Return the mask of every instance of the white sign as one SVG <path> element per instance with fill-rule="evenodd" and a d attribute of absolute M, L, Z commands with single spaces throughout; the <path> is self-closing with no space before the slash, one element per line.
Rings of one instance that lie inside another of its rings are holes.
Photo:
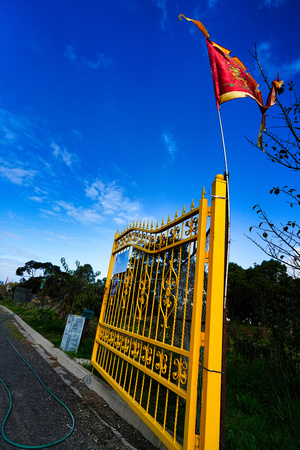
<path fill-rule="evenodd" d="M 116 255 L 113 272 L 113 275 L 115 275 L 126 271 L 128 263 L 129 255 L 130 250 L 128 250 L 124 252 Z"/>
<path fill-rule="evenodd" d="M 69 314 L 60 347 L 62 350 L 72 352 L 77 352 L 81 338 L 82 333 L 85 321 L 85 317 L 71 314 Z"/>

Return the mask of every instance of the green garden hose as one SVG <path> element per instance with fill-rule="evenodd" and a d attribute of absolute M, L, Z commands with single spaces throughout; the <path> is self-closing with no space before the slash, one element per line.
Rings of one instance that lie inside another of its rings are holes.
<path fill-rule="evenodd" d="M 23 361 L 33 373 L 41 384 L 47 391 L 62 407 L 66 409 L 71 418 L 72 422 L 72 426 L 70 431 L 67 435 L 60 439 L 51 443 L 31 446 L 32 445 L 25 445 L 19 444 L 10 440 L 5 434 L 4 429 L 12 407 L 12 397 L 8 388 L 2 379 L 0 377 L 0 381 L 4 387 L 8 395 L 10 403 L 8 411 L 2 425 L 1 430 L 1 434 L 4 440 L 10 444 L 16 447 L 28 449 L 38 449 L 50 447 L 58 444 L 62 442 L 68 438 L 72 433 L 74 429 L 75 425 L 74 417 L 66 405 L 61 401 L 48 389 L 34 370 L 22 356 L 19 352 L 14 346 L 9 339 L 2 328 L 0 327 L 1 332 L 7 341 L 10 345 L 16 352 Z M 1 319 L 0 324 L 1 322 L 6 319 Z"/>

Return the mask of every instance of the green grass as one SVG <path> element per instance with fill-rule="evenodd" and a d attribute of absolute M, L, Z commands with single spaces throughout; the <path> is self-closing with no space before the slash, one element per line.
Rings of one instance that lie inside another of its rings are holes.
<path fill-rule="evenodd" d="M 290 366 L 287 353 L 287 361 L 279 357 L 275 347 L 267 330 L 243 324 L 230 323 L 228 327 L 228 339 L 226 379 L 226 450 L 266 450 L 280 449 L 295 450 L 300 448 L 300 436 L 298 423 L 300 415 L 300 371 L 298 366 Z M 28 324 L 56 346 L 60 345 L 65 325 L 65 321 L 58 319 L 54 322 L 51 314 L 47 317 L 42 315 L 42 310 L 28 309 L 28 305 L 23 306 L 7 300 L 0 299 L 0 303 L 16 313 Z M 94 342 L 95 326 L 91 326 L 92 330 L 83 337 L 77 353 L 67 353 L 72 357 L 90 359 Z M 87 364 L 86 369 L 92 370 L 92 366 Z M 93 371 L 97 377 L 99 372 Z M 172 424 L 168 424 L 172 429 Z"/>
<path fill-rule="evenodd" d="M 56 315 L 53 311 L 46 312 L 41 308 L 32 306 L 31 304 L 26 304 L 16 303 L 7 299 L 0 298 L 0 304 L 11 310 L 11 311 L 15 313 L 31 327 L 52 343 L 56 347 L 60 347 L 61 342 L 65 327 L 66 321 L 60 318 L 55 319 Z M 87 335 L 83 335 L 77 353 L 73 352 L 65 352 L 71 357 L 90 359 L 92 352 L 94 340 L 94 336 L 92 331 L 87 333 Z M 92 319 L 94 323 L 97 319 Z"/>

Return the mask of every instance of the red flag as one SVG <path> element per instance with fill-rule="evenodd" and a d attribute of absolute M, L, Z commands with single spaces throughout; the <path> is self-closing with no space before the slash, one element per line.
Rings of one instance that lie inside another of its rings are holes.
<path fill-rule="evenodd" d="M 260 108 L 263 108 L 263 104 L 261 94 L 258 89 L 258 85 L 251 75 L 247 72 L 245 67 L 237 57 L 231 57 L 230 55 L 231 51 L 207 39 L 207 45 L 211 68 L 216 99 L 218 108 L 220 104 L 235 98 L 250 97 L 257 101 Z"/>
<path fill-rule="evenodd" d="M 219 108 L 221 103 L 237 98 L 249 97 L 254 99 L 257 103 L 262 114 L 262 119 L 258 141 L 258 145 L 262 148 L 262 133 L 265 129 L 265 113 L 269 107 L 276 103 L 276 97 L 278 90 L 283 86 L 283 81 L 279 81 L 279 77 L 272 82 L 272 87 L 265 106 L 262 99 L 261 92 L 258 88 L 258 85 L 241 61 L 236 57 L 230 57 L 231 51 L 210 40 L 208 32 L 201 22 L 188 18 L 181 14 L 179 18 L 183 17 L 187 20 L 193 22 L 204 35 L 206 39 L 212 75 L 217 106 Z"/>

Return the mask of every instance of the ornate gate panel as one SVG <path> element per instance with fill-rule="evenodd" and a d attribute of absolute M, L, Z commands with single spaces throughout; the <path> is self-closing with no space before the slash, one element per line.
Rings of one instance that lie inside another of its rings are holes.
<path fill-rule="evenodd" d="M 144 223 L 130 225 L 125 231 L 115 236 L 101 312 L 91 362 L 96 369 L 165 444 L 170 449 L 217 448 L 219 444 L 219 429 L 224 274 L 225 211 L 226 183 L 219 174 L 214 181 L 211 207 L 208 207 L 204 191 L 198 207 L 191 206 L 191 210 L 170 221 L 155 228 Z M 210 226 L 209 250 L 206 249 L 206 236 Z M 124 260 L 118 270 L 118 260 Z M 206 263 L 209 271 L 204 271 Z"/>

